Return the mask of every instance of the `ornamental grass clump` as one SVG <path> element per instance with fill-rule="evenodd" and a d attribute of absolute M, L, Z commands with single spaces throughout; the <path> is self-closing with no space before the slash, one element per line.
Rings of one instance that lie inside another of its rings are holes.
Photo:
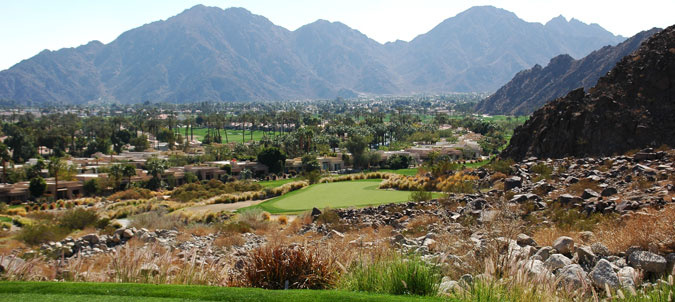
<path fill-rule="evenodd" d="M 240 271 L 229 280 L 229 286 L 266 288 L 270 289 L 326 289 L 334 286 L 338 276 L 338 267 L 334 260 L 308 248 L 300 246 L 291 247 L 287 246 L 264 246 L 250 252 Z"/>

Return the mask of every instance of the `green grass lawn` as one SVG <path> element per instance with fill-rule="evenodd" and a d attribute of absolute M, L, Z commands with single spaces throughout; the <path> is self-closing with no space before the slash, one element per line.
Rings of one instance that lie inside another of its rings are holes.
<path fill-rule="evenodd" d="M 271 181 L 260 181 L 257 183 L 261 185 L 265 188 L 271 188 L 278 187 L 287 183 L 288 183 L 300 180 L 297 178 L 291 178 L 289 179 L 283 179 Z"/>
<path fill-rule="evenodd" d="M 71 302 L 80 301 L 92 302 L 99 301 L 111 301 L 115 302 L 128 301 L 266 301 L 291 301 L 295 302 L 312 301 L 445 301 L 441 298 L 435 297 L 396 296 L 329 290 L 268 290 L 249 288 L 234 288 L 203 286 L 166 285 L 106 283 L 22 282 L 0 282 L 0 301 L 67 301 Z"/>
<path fill-rule="evenodd" d="M 409 176 L 415 176 L 418 172 L 418 168 L 409 168 L 405 169 L 381 169 L 377 171 L 382 172 L 394 173 Z"/>
<path fill-rule="evenodd" d="M 0 217 L 0 222 L 7 222 L 11 223 L 12 222 L 12 218 L 11 217 L 1 216 Z"/>
<path fill-rule="evenodd" d="M 410 192 L 406 191 L 386 190 L 377 189 L 382 179 L 371 179 L 367 180 L 347 181 L 330 183 L 316 184 L 310 186 L 270 200 L 255 206 L 271 213 L 296 213 L 312 209 L 314 207 L 321 209 L 328 207 L 332 208 L 357 207 L 382 204 L 408 201 Z"/>
<path fill-rule="evenodd" d="M 242 131 L 238 130 L 228 129 L 227 132 L 229 142 L 242 142 Z M 206 134 L 207 130 L 206 128 L 196 128 L 193 130 L 194 138 L 200 141 L 203 139 Z M 264 136 L 264 132 L 260 130 L 254 130 L 253 133 L 253 141 L 259 141 Z M 245 141 L 250 141 L 251 138 L 250 133 L 247 129 L 245 132 Z M 221 136 L 224 144 L 225 142 L 225 133 L 221 128 Z M 185 128 L 180 128 L 179 132 L 181 135 L 185 135 Z"/>

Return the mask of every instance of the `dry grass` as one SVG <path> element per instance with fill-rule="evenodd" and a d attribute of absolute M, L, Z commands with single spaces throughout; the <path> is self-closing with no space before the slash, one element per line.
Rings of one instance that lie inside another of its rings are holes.
<path fill-rule="evenodd" d="M 575 183 L 570 185 L 567 189 L 567 193 L 577 196 L 579 196 L 583 193 L 585 189 L 591 189 L 597 192 L 601 191 L 599 185 L 595 182 L 591 180 L 587 179 L 582 179 Z"/>
<path fill-rule="evenodd" d="M 214 246 L 219 247 L 223 249 L 228 249 L 234 246 L 241 246 L 246 242 L 242 235 L 238 233 L 221 233 L 214 241 Z"/>
<path fill-rule="evenodd" d="M 548 228 L 544 228 L 536 230 L 531 237 L 541 246 L 551 246 L 556 239 L 562 236 L 565 236 L 573 238 L 575 242 L 579 243 L 582 242 L 581 237 L 578 231 L 563 230 L 556 227 L 552 227 Z"/>
<path fill-rule="evenodd" d="M 417 216 L 411 219 L 406 228 L 404 232 L 407 236 L 417 237 L 425 235 L 428 233 L 430 227 L 434 224 L 439 224 L 441 221 L 439 217 L 435 215 L 424 215 L 422 216 Z"/>
<path fill-rule="evenodd" d="M 633 213 L 631 217 L 622 221 L 606 222 L 599 225 L 596 232 L 596 237 L 613 252 L 620 252 L 624 251 L 631 246 L 638 246 L 656 252 L 666 253 L 671 252 L 675 252 L 675 205 L 668 205 L 661 210 L 651 209 L 646 210 L 646 213 Z"/>

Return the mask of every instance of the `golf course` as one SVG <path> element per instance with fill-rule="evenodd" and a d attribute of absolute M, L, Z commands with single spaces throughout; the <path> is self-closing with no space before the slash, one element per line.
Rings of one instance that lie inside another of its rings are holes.
<path fill-rule="evenodd" d="M 281 213 L 295 213 L 309 210 L 315 207 L 320 209 L 328 207 L 333 208 L 358 207 L 388 203 L 403 202 L 409 199 L 410 192 L 405 191 L 387 190 L 377 189 L 382 179 L 370 179 L 368 180 L 361 180 L 315 184 L 310 186 L 267 201 L 255 206 L 274 214 Z"/>

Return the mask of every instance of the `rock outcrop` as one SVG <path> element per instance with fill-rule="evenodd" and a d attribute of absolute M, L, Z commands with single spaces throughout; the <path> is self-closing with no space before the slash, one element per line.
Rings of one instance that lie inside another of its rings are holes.
<path fill-rule="evenodd" d="M 535 112 L 524 125 L 516 129 L 509 145 L 500 155 L 504 158 L 522 159 L 529 156 L 557 158 L 568 156 L 594 156 L 611 155 L 645 147 L 666 145 L 675 146 L 675 77 L 675 26 L 671 26 L 650 38 L 635 52 L 623 59 L 586 94 L 582 88 L 572 91 L 564 97 L 556 100 Z"/>

